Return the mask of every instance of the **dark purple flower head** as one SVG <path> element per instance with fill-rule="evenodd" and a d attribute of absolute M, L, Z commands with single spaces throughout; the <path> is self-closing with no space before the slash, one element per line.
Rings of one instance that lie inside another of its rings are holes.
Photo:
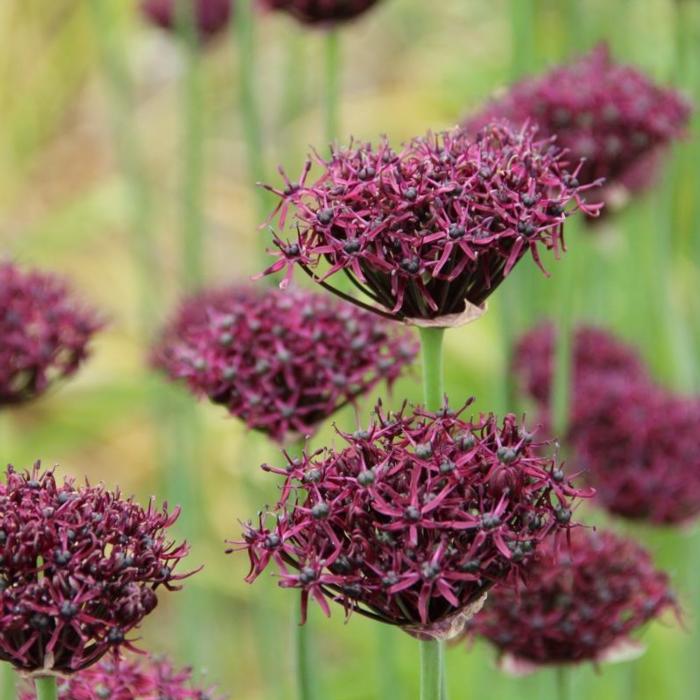
<path fill-rule="evenodd" d="M 611 59 L 606 45 L 601 45 L 569 65 L 560 66 L 540 77 L 526 79 L 515 85 L 502 97 L 495 100 L 468 121 L 467 128 L 474 132 L 493 119 L 506 119 L 517 126 L 527 123 L 538 125 L 542 137 L 556 136 L 558 145 L 568 149 L 573 160 L 586 159 L 577 177 L 584 184 L 604 177 L 606 181 L 605 198 L 614 200 L 613 190 L 637 191 L 650 183 L 659 155 L 672 141 L 680 136 L 688 122 L 691 110 L 689 103 L 677 92 L 654 84 L 647 76 L 631 66 L 616 64 Z"/>
<path fill-rule="evenodd" d="M 88 345 L 94 333 L 103 325 L 96 314 L 71 295 L 65 283 L 55 276 L 34 270 L 22 271 L 12 263 L 1 263 L 0 268 L 0 407 L 25 402 L 42 395 L 56 380 L 72 375 L 88 355 Z"/>
<path fill-rule="evenodd" d="M 446 407 L 437 414 L 425 411 L 384 413 L 379 405 L 370 428 L 352 434 L 338 433 L 348 446 L 341 450 L 327 449 L 288 463 L 287 469 L 264 468 L 286 477 L 276 510 L 247 525 L 240 548 L 247 549 L 252 564 L 248 580 L 253 581 L 273 562 L 280 571 L 280 586 L 300 589 L 303 618 L 311 595 L 328 615 L 330 600 L 341 604 L 348 615 L 353 611 L 401 628 L 418 638 L 447 638 L 461 631 L 465 620 L 482 604 L 485 593 L 496 583 L 515 580 L 544 537 L 569 530 L 574 499 L 582 493 L 574 488 L 554 459 L 541 456 L 541 445 L 509 414 L 500 427 L 493 414 L 468 421 Z"/>
<path fill-rule="evenodd" d="M 302 23 L 310 25 L 332 25 L 345 22 L 354 19 L 376 5 L 379 0 L 262 0 L 263 5 L 273 10 L 278 10 L 286 12 Z"/>
<path fill-rule="evenodd" d="M 648 552 L 631 540 L 618 537 L 610 533 L 578 529 L 572 532 L 570 544 L 549 542 L 532 562 L 526 572 L 525 585 L 519 589 L 498 586 L 492 591 L 484 608 L 470 623 L 471 630 L 489 640 L 501 652 L 503 665 L 514 670 L 533 670 L 542 665 L 611 660 L 630 650 L 630 635 L 640 627 L 675 605 L 666 574 L 655 569 Z"/>
<path fill-rule="evenodd" d="M 369 144 L 335 149 L 329 162 L 315 156 L 323 171 L 313 184 L 306 183 L 312 165 L 309 161 L 298 183 L 286 182 L 285 190 L 270 189 L 282 199 L 279 209 L 279 229 L 284 229 L 289 208 L 294 208 L 296 239 L 290 243 L 276 235 L 279 260 L 265 272 L 270 273 L 287 268 L 287 280 L 297 265 L 328 289 L 344 296 L 329 280 L 342 272 L 373 302 L 373 311 L 397 319 L 448 326 L 472 317 L 528 250 L 540 266 L 539 247 L 561 251 L 564 220 L 574 209 L 565 209 L 570 202 L 591 214 L 598 212 L 598 205 L 585 205 L 577 178 L 578 167 L 570 174 L 563 169 L 560 150 L 550 141 L 535 141 L 531 128 L 514 132 L 503 126 L 491 125 L 472 138 L 459 129 L 412 140 L 397 154 L 385 138 L 375 149 Z"/>
<path fill-rule="evenodd" d="M 233 7 L 233 0 L 186 0 L 192 4 L 193 17 L 200 40 L 207 41 L 218 35 L 228 27 Z M 171 31 L 176 31 L 179 25 L 178 10 L 178 0 L 142 0 L 141 8 L 144 15 L 151 22 L 164 29 Z"/>
<path fill-rule="evenodd" d="M 177 545 L 166 539 L 166 531 L 176 520 L 178 513 L 156 508 L 152 500 L 146 510 L 118 492 L 109 492 L 101 486 L 76 487 L 71 479 L 58 486 L 51 471 L 42 471 L 38 462 L 32 470 L 21 474 L 8 467 L 6 484 L 0 484 L 0 660 L 8 661 L 17 669 L 38 675 L 74 673 L 93 664 L 109 651 L 132 644 L 124 638 L 157 606 L 157 589 L 177 590 L 176 583 L 187 575 L 174 574 L 174 568 L 187 552 L 186 544 Z"/>
<path fill-rule="evenodd" d="M 410 334 L 400 331 L 373 315 L 329 297 L 298 289 L 281 290 L 235 287 L 201 294 L 186 302 L 167 329 L 154 353 L 154 363 L 175 379 L 185 379 L 192 390 L 227 408 L 231 414 L 241 419 L 251 428 L 263 431 L 279 442 L 314 433 L 320 422 L 383 380 L 394 382 L 417 354 L 417 344 Z"/>
<path fill-rule="evenodd" d="M 58 691 L 58 700 L 213 700 L 220 697 L 211 689 L 195 688 L 192 683 L 192 671 L 188 668 L 177 670 L 167 659 L 154 657 L 138 658 L 110 658 L 103 659 L 96 664 L 59 682 Z M 27 684 L 20 694 L 20 700 L 36 700 L 36 694 L 33 685 Z"/>

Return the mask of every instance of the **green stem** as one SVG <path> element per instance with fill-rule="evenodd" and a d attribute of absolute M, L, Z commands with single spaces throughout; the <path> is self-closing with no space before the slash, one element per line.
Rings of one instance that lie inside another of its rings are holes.
<path fill-rule="evenodd" d="M 430 641 L 420 641 L 420 700 L 441 700 L 442 676 L 441 670 L 443 651 L 441 644 L 436 641 L 432 640 Z"/>
<path fill-rule="evenodd" d="M 42 676 L 35 679 L 36 694 L 37 700 L 57 700 L 58 696 L 57 691 L 57 684 L 55 676 Z"/>
<path fill-rule="evenodd" d="M 555 670 L 556 678 L 557 700 L 570 700 L 571 692 L 570 675 L 568 669 L 560 666 Z"/>
<path fill-rule="evenodd" d="M 340 85 L 340 34 L 337 29 L 333 28 L 327 31 L 325 35 L 325 129 L 326 140 L 330 146 L 339 138 L 340 124 L 340 111 L 339 107 Z"/>
<path fill-rule="evenodd" d="M 536 34 L 535 3 L 529 0 L 510 0 L 510 13 L 512 37 L 511 79 L 516 80 L 533 71 L 536 54 Z"/>
<path fill-rule="evenodd" d="M 396 634 L 398 633 L 394 626 L 382 624 L 375 625 L 377 650 L 376 656 L 378 671 L 378 683 L 379 697 L 383 700 L 399 700 L 403 697 L 402 680 L 397 663 Z"/>
<path fill-rule="evenodd" d="M 444 384 L 443 349 L 444 328 L 431 328 L 419 327 L 421 343 L 423 366 L 423 385 L 425 406 L 428 410 L 437 411 L 442 407 L 445 396 Z"/>
<path fill-rule="evenodd" d="M 0 663 L 0 698 L 3 700 L 15 700 L 16 696 L 16 672 L 10 663 Z"/>

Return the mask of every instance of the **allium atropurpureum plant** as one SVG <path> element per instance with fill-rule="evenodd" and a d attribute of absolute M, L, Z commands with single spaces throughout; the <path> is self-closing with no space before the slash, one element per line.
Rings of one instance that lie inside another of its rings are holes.
<path fill-rule="evenodd" d="M 272 10 L 282 11 L 287 13 L 303 24 L 328 26 L 353 20 L 370 9 L 377 4 L 380 0 L 261 0 L 263 5 Z"/>
<path fill-rule="evenodd" d="M 642 627 L 676 605 L 667 574 L 655 568 L 648 552 L 632 540 L 619 537 L 609 532 L 597 532 L 580 528 L 572 531 L 569 543 L 549 540 L 531 561 L 525 572 L 525 582 L 521 588 L 498 586 L 492 591 L 484 608 L 469 624 L 470 634 L 484 637 L 498 649 L 502 668 L 518 674 L 534 671 L 543 666 L 576 664 L 588 661 L 595 663 L 632 658 L 644 650 L 632 635 Z"/>
<path fill-rule="evenodd" d="M 157 507 L 153 501 L 145 508 L 101 486 L 77 486 L 70 478 L 58 485 L 52 471 L 43 471 L 38 461 L 31 470 L 21 473 L 8 466 L 6 483 L 0 484 L 0 658 L 35 680 L 40 697 L 49 697 L 56 676 L 70 675 L 91 666 L 108 653 L 134 646 L 127 636 L 156 606 L 158 589 L 177 590 L 179 582 L 190 574 L 177 574 L 174 569 L 189 550 L 185 544 L 176 544 L 167 538 L 167 531 L 179 515 Z"/>
<path fill-rule="evenodd" d="M 23 270 L 11 263 L 0 263 L 0 408 L 30 401 L 45 393 L 54 383 L 75 373 L 89 353 L 89 344 L 93 336 L 103 325 L 97 314 L 72 295 L 65 282 L 56 276 L 35 270 Z"/>
<path fill-rule="evenodd" d="M 466 126 L 472 133 L 495 119 L 506 119 L 518 128 L 527 123 L 537 125 L 541 137 L 556 136 L 558 145 L 567 150 L 572 160 L 585 159 L 577 177 L 583 184 L 605 177 L 606 185 L 602 192 L 604 202 L 613 206 L 626 200 L 629 194 L 643 189 L 653 182 L 661 158 L 671 143 L 682 135 L 692 112 L 689 102 L 678 92 L 655 84 L 648 76 L 631 66 L 614 63 L 604 43 L 570 64 L 557 67 L 542 76 L 526 79 L 514 85 L 502 96 L 497 97 L 467 121 Z"/>
<path fill-rule="evenodd" d="M 281 199 L 277 209 L 279 230 L 275 235 L 277 261 L 266 270 L 267 274 L 286 270 L 285 283 L 297 266 L 327 289 L 385 317 L 427 326 L 446 327 L 463 323 L 481 313 L 484 303 L 528 251 L 541 268 L 540 248 L 561 252 L 564 219 L 577 208 L 594 216 L 600 205 L 586 204 L 582 193 L 600 183 L 578 184 L 579 163 L 568 173 L 562 152 L 551 140 L 537 141 L 531 128 L 514 131 L 503 125 L 489 125 L 473 137 L 459 129 L 414 139 L 396 153 L 385 138 L 376 148 L 369 144 L 352 144 L 347 148 L 335 148 L 329 161 L 315 155 L 321 174 L 309 184 L 312 162 L 308 161 L 297 183 L 284 175 L 284 189 L 268 188 Z M 361 293 L 361 298 L 350 296 L 332 284 L 333 277 L 346 274 Z M 293 241 L 284 239 L 289 210 L 294 210 Z"/>
<path fill-rule="evenodd" d="M 315 433 L 321 422 L 386 379 L 390 386 L 415 358 L 418 348 L 411 335 L 373 315 L 327 296 L 299 289 L 280 290 L 267 288 L 232 287 L 202 293 L 186 301 L 166 329 L 153 354 L 153 362 L 173 379 L 185 381 L 192 391 L 221 405 L 251 428 L 265 433 L 280 444 Z"/>
<path fill-rule="evenodd" d="M 290 462 L 283 468 L 263 467 L 285 478 L 277 508 L 245 526 L 243 541 L 233 547 L 248 550 L 251 566 L 248 581 L 253 581 L 272 565 L 279 571 L 280 586 L 300 590 L 303 618 L 311 597 L 328 615 L 331 602 L 341 605 L 347 615 L 357 613 L 401 629 L 423 641 L 422 648 L 460 633 L 467 619 L 482 605 L 486 592 L 498 582 L 515 583 L 544 538 L 567 532 L 571 525 L 572 507 L 582 492 L 573 487 L 554 458 L 543 456 L 542 446 L 509 414 L 500 425 L 492 414 L 468 421 L 446 406 L 436 413 L 421 409 L 387 413 L 379 406 L 369 429 L 338 435 L 347 445 L 341 449 L 326 449 Z M 436 656 L 427 668 L 433 673 L 432 688 L 423 683 L 424 697 L 435 697 L 439 679 L 434 675 L 439 663 Z"/>
<path fill-rule="evenodd" d="M 192 680 L 192 672 L 190 668 L 176 669 L 168 659 L 150 656 L 145 658 L 129 657 L 125 658 L 106 657 L 96 664 L 67 678 L 58 681 L 58 700 L 218 700 L 222 697 L 216 693 L 214 689 L 195 687 Z M 32 686 L 21 688 L 20 700 L 36 700 L 37 697 Z"/>
<path fill-rule="evenodd" d="M 192 13 L 191 20 L 199 40 L 204 42 L 209 41 L 225 31 L 229 24 L 233 9 L 233 0 L 184 0 L 182 7 Z M 163 29 L 174 32 L 179 31 L 180 19 L 179 0 L 142 0 L 141 7 L 142 13 L 149 21 Z M 183 11 L 183 23 L 187 18 Z"/>
<path fill-rule="evenodd" d="M 635 350 L 605 330 L 583 325 L 575 331 L 573 353 L 573 380 L 568 433 L 565 437 L 574 455 L 577 466 L 585 470 L 588 479 L 597 491 L 596 501 L 611 513 L 628 519 L 646 521 L 656 525 L 684 523 L 700 514 L 700 457 L 696 448 L 700 421 L 700 398 L 677 395 L 656 385 Z M 541 422 L 547 423 L 554 350 L 554 332 L 551 326 L 544 324 L 525 334 L 517 345 L 514 367 L 525 389 L 541 408 Z"/>

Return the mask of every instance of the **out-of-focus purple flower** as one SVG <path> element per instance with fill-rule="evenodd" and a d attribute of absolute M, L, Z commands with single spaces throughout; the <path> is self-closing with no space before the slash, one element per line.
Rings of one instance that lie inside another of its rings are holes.
<path fill-rule="evenodd" d="M 192 671 L 188 668 L 177 670 L 167 659 L 158 657 L 132 658 L 110 658 L 103 659 L 96 664 L 67 678 L 60 680 L 58 686 L 58 700 L 214 700 L 219 697 L 212 689 L 195 688 L 192 682 Z M 20 700 L 36 700 L 36 695 L 33 685 L 22 688 Z"/>
<path fill-rule="evenodd" d="M 598 662 L 623 657 L 634 643 L 629 636 L 644 625 L 675 605 L 667 574 L 655 569 L 648 552 L 631 540 L 618 537 L 611 533 L 577 529 L 571 533 L 571 543 L 549 541 L 527 569 L 525 579 L 526 585 L 519 589 L 498 586 L 492 591 L 484 608 L 470 623 L 471 632 L 485 637 L 499 650 L 504 666 L 515 671 L 535 670 L 541 665 L 568 664 L 589 661 Z"/>
<path fill-rule="evenodd" d="M 233 0 L 185 0 L 190 3 L 196 30 L 200 40 L 207 41 L 218 35 L 228 27 L 233 9 Z M 171 31 L 177 31 L 179 24 L 178 11 L 178 0 L 142 0 L 141 6 L 144 16 L 151 22 L 164 29 Z"/>
<path fill-rule="evenodd" d="M 573 160 L 586 159 L 577 177 L 583 184 L 605 177 L 604 200 L 614 206 L 625 192 L 634 192 L 644 188 L 653 180 L 660 155 L 672 141 L 680 137 L 689 120 L 691 105 L 678 92 L 657 85 L 634 67 L 613 63 L 606 45 L 600 45 L 571 64 L 557 67 L 543 76 L 526 79 L 510 88 L 505 95 L 494 100 L 467 122 L 467 128 L 473 132 L 495 119 L 505 119 L 519 127 L 524 123 L 537 124 L 541 136 L 556 136 L 558 144 L 568 150 Z"/>
<path fill-rule="evenodd" d="M 29 401 L 44 393 L 55 381 L 73 374 L 88 355 L 88 345 L 93 335 L 103 324 L 95 313 L 71 295 L 65 283 L 55 276 L 34 270 L 24 271 L 10 263 L 1 263 L 0 268 L 0 407 Z"/>
<path fill-rule="evenodd" d="M 265 432 L 278 442 L 314 433 L 320 423 L 340 408 L 366 393 L 383 380 L 393 383 L 417 354 L 417 344 L 408 332 L 399 330 L 373 315 L 329 297 L 298 289 L 281 290 L 234 287 L 201 294 L 185 302 L 154 351 L 154 362 L 172 378 L 185 380 L 194 392 L 226 407 L 231 414 L 241 419 L 251 428 Z"/>
<path fill-rule="evenodd" d="M 323 172 L 312 184 L 307 184 L 312 165 L 309 160 L 298 182 L 293 184 L 284 173 L 285 189 L 268 188 L 282 199 L 278 207 L 280 232 L 275 236 L 278 259 L 265 273 L 287 270 L 286 282 L 298 266 L 326 288 L 384 316 L 425 325 L 454 325 L 478 314 L 478 309 L 528 251 L 540 267 L 540 247 L 559 253 L 563 246 L 562 233 L 565 219 L 576 207 L 596 215 L 599 205 L 584 204 L 582 192 L 593 185 L 579 186 L 577 166 L 570 175 L 562 166 L 560 150 L 549 140 L 535 141 L 532 128 L 515 132 L 504 126 L 487 126 L 473 138 L 459 129 L 412 140 L 397 154 L 384 138 L 376 148 L 366 144 L 334 149 L 330 161 L 315 155 Z M 329 281 L 340 272 L 346 274 L 374 306 L 345 294 Z M 282 238 L 290 206 L 295 212 L 293 243 Z"/>
<path fill-rule="evenodd" d="M 497 582 L 514 582 L 544 537 L 569 530 L 574 499 L 583 494 L 574 488 L 554 459 L 542 456 L 542 446 L 509 414 L 500 427 L 493 414 L 468 421 L 445 407 L 436 414 L 420 409 L 386 414 L 379 406 L 370 428 L 350 434 L 338 433 L 348 446 L 341 450 L 327 449 L 288 463 L 287 468 L 263 468 L 286 477 L 277 509 L 246 525 L 243 542 L 234 544 L 248 551 L 252 567 L 247 580 L 254 581 L 272 562 L 280 571 L 280 586 L 301 589 L 302 618 L 306 617 L 309 596 L 329 615 L 329 600 L 342 604 L 348 616 L 352 611 L 401 628 L 419 638 L 448 638 L 460 632 L 466 619 L 481 605 L 486 592 Z"/>
<path fill-rule="evenodd" d="M 178 510 L 170 514 L 151 501 L 146 509 L 101 486 L 76 487 L 71 479 L 58 486 L 51 471 L 42 471 L 38 462 L 30 472 L 18 473 L 8 466 L 6 483 L 0 484 L 0 660 L 7 661 L 19 670 L 32 674 L 72 674 L 93 664 L 111 650 L 134 647 L 125 637 L 157 606 L 157 589 L 177 590 L 177 583 L 189 574 L 174 574 L 174 568 L 187 552 L 186 544 L 176 544 L 166 539 L 166 531 L 178 517 Z"/>
<path fill-rule="evenodd" d="M 377 4 L 379 0 L 261 0 L 263 5 L 273 10 L 278 10 L 286 12 L 302 23 L 310 25 L 334 25 L 352 20 L 370 9 Z"/>

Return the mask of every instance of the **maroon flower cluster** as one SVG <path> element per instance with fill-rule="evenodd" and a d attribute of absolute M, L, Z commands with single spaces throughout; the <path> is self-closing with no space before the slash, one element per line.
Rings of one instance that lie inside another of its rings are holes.
<path fill-rule="evenodd" d="M 700 399 L 678 396 L 654 384 L 635 350 L 603 330 L 591 327 L 581 327 L 575 332 L 572 398 L 567 440 L 576 458 L 576 465 L 586 470 L 588 478 L 596 490 L 597 501 L 611 512 L 626 518 L 644 520 L 657 524 L 678 524 L 700 514 L 700 454 L 697 449 L 697 436 L 700 432 Z M 554 329 L 545 324 L 527 333 L 518 343 L 513 365 L 525 389 L 540 404 L 542 423 L 548 423 L 549 400 L 554 358 Z"/>
<path fill-rule="evenodd" d="M 262 0 L 263 4 L 273 10 L 280 10 L 286 12 L 302 23 L 312 25 L 324 25 L 341 23 L 354 19 L 376 5 L 379 0 Z"/>
<path fill-rule="evenodd" d="M 124 500 L 119 493 L 87 485 L 78 489 L 70 479 L 58 486 L 51 471 L 42 472 L 38 462 L 31 471 L 21 474 L 8 467 L 6 484 L 0 484 L 0 659 L 25 672 L 70 674 L 92 665 L 109 651 L 132 645 L 124 638 L 157 604 L 156 590 L 160 587 L 176 591 L 176 582 L 186 576 L 174 574 L 174 568 L 187 552 L 186 544 L 176 545 L 166 539 L 165 531 L 174 523 L 178 514 L 156 509 L 152 501 L 145 510 L 130 499 Z"/>
<path fill-rule="evenodd" d="M 205 41 L 212 39 L 228 27 L 233 7 L 233 0 L 187 0 L 192 4 L 193 20 L 200 40 Z M 178 10 L 178 0 L 142 0 L 141 8 L 144 15 L 149 21 L 162 28 L 171 31 L 176 31 L 179 25 Z"/>
<path fill-rule="evenodd" d="M 192 673 L 190 669 L 176 670 L 167 659 L 146 657 L 146 660 L 105 658 L 96 664 L 70 677 L 59 681 L 58 690 L 58 700 L 213 700 L 217 697 L 211 689 L 198 689 L 192 686 Z M 36 694 L 33 685 L 27 684 L 20 694 L 21 700 L 35 700 Z"/>
<path fill-rule="evenodd" d="M 263 468 L 286 477 L 277 510 L 246 526 L 241 547 L 248 551 L 252 568 L 247 580 L 254 581 L 272 562 L 279 568 L 282 587 L 301 589 L 302 618 L 305 618 L 310 595 L 329 614 L 328 600 L 341 604 L 348 615 L 354 611 L 379 621 L 395 625 L 420 638 L 448 638 L 460 632 L 466 619 L 482 604 L 485 593 L 496 583 L 517 578 L 543 538 L 569 529 L 574 498 L 583 494 L 574 488 L 554 459 L 541 456 L 542 448 L 509 414 L 500 428 L 493 414 L 468 422 L 446 407 L 436 414 L 422 410 L 385 414 L 379 405 L 371 427 L 352 434 L 338 433 L 348 445 L 340 451 L 327 449 L 288 463 L 287 469 Z"/>
<path fill-rule="evenodd" d="M 495 119 L 506 119 L 517 126 L 527 123 L 538 125 L 542 136 L 556 136 L 558 144 L 567 149 L 575 160 L 586 159 L 577 177 L 583 184 L 605 177 L 608 195 L 613 187 L 635 192 L 648 184 L 659 156 L 669 143 L 680 136 L 688 122 L 691 110 L 689 103 L 675 91 L 655 85 L 648 77 L 633 67 L 613 63 L 606 45 L 601 45 L 571 64 L 559 67 L 540 77 L 525 80 L 513 86 L 504 97 L 495 100 L 468 121 L 467 128 L 474 131 Z"/>
<path fill-rule="evenodd" d="M 192 390 L 227 408 L 231 414 L 240 418 L 251 428 L 263 431 L 279 442 L 314 433 L 320 422 L 383 380 L 393 383 L 417 353 L 417 344 L 407 332 L 400 331 L 372 315 L 329 297 L 297 289 L 285 290 L 236 287 L 201 294 L 186 302 L 167 329 L 154 353 L 154 363 L 173 378 L 185 380 Z"/>
<path fill-rule="evenodd" d="M 0 264 L 0 407 L 20 403 L 33 399 L 45 392 L 54 381 L 72 375 L 88 355 L 88 345 L 93 335 L 102 325 L 96 314 L 72 297 L 65 283 L 54 276 L 33 270 L 23 271 L 11 263 Z"/>
<path fill-rule="evenodd" d="M 631 540 L 618 537 L 610 533 L 578 529 L 572 532 L 570 545 L 562 541 L 559 547 L 550 540 L 529 566 L 525 585 L 521 590 L 498 585 L 490 594 L 486 606 L 470 623 L 471 631 L 486 638 L 499 649 L 505 666 L 517 670 L 532 670 L 541 665 L 611 660 L 630 651 L 630 634 L 675 605 L 666 574 L 655 569 L 648 552 Z"/>
<path fill-rule="evenodd" d="M 315 156 L 324 171 L 314 183 L 306 184 L 312 165 L 308 162 L 298 183 L 292 183 L 285 175 L 285 190 L 270 189 L 282 199 L 278 208 L 280 229 L 284 229 L 289 207 L 295 208 L 296 241 L 289 243 L 276 235 L 279 260 L 265 272 L 272 273 L 287 268 L 287 280 L 297 265 L 331 291 L 365 307 L 364 301 L 346 295 L 327 281 L 341 271 L 376 305 L 367 307 L 384 316 L 421 322 L 438 319 L 433 325 L 454 325 L 455 317 L 482 305 L 528 250 L 540 267 L 539 246 L 558 252 L 563 247 L 562 232 L 569 202 L 594 216 L 600 206 L 585 204 L 581 196 L 586 187 L 577 182 L 578 167 L 570 174 L 564 170 L 561 153 L 550 141 L 535 141 L 532 128 L 514 132 L 503 126 L 488 126 L 473 138 L 460 129 L 413 140 L 397 154 L 385 138 L 376 149 L 367 144 L 335 149 L 329 162 Z"/>

